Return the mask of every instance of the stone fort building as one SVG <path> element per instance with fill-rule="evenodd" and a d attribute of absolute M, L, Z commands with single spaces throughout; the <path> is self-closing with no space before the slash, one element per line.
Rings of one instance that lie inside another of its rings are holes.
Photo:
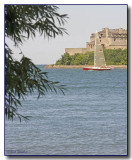
<path fill-rule="evenodd" d="M 115 29 L 103 28 L 102 31 L 98 32 L 99 38 L 100 38 L 100 42 L 103 48 L 108 49 L 126 49 L 127 47 L 127 30 L 121 28 L 117 29 Z M 86 42 L 86 48 L 65 48 L 65 53 L 69 53 L 70 55 L 74 55 L 75 53 L 79 53 L 83 54 L 87 52 L 88 51 L 94 51 L 95 39 L 95 33 L 94 33 L 92 34 L 91 34 L 90 38 L 90 42 Z"/>

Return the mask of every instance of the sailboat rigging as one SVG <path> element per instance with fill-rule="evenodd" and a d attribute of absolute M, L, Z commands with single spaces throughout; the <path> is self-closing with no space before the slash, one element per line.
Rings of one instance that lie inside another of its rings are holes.
<path fill-rule="evenodd" d="M 100 39 L 97 32 L 96 31 L 95 38 L 95 43 L 94 58 L 94 67 L 84 67 L 83 70 L 94 70 L 98 71 L 111 70 L 112 68 L 111 67 L 107 67 L 106 64 L 104 55 L 102 46 L 100 42 Z"/>

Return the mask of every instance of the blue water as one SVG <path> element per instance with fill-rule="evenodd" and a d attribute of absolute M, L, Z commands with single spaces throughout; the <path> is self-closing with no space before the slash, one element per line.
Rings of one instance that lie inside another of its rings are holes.
<path fill-rule="evenodd" d="M 60 93 L 57 94 L 49 93 L 45 96 L 37 100 L 37 94 L 35 93 L 26 97 L 26 100 L 22 102 L 23 106 L 19 111 L 21 113 L 28 116 L 32 116 L 28 122 L 22 121 L 22 123 L 17 120 L 11 121 L 5 120 L 5 153 L 8 155 L 56 155 L 127 155 L 127 70 L 121 69 L 116 69 L 109 71 L 84 71 L 81 69 L 47 69 L 50 80 L 59 81 L 66 86 L 67 89 L 64 95 Z M 43 66 L 38 66 L 43 70 Z"/>

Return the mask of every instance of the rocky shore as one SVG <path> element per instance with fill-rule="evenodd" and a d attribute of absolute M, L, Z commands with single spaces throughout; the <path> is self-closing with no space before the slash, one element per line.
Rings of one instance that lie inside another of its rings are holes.
<path fill-rule="evenodd" d="M 93 67 L 93 65 L 58 65 L 50 64 L 52 65 L 47 65 L 46 64 L 45 69 L 80 69 L 86 67 Z M 127 65 L 110 65 L 114 68 L 125 69 L 127 69 Z"/>

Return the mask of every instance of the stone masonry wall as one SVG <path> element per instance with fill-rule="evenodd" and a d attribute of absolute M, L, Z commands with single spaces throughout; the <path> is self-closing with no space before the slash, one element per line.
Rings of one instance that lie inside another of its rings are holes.
<path fill-rule="evenodd" d="M 127 47 L 127 30 L 121 28 L 117 29 L 115 29 L 103 28 L 102 31 L 98 32 L 100 40 L 100 44 L 101 43 L 103 48 L 108 49 L 117 49 L 121 48 L 122 49 L 126 49 Z M 86 42 L 86 48 L 65 48 L 65 53 L 69 53 L 70 55 L 74 55 L 75 53 L 79 53 L 83 54 L 87 52 L 88 51 L 94 51 L 95 39 L 95 33 L 94 33 L 92 34 L 91 34 L 90 38 L 90 42 Z"/>
<path fill-rule="evenodd" d="M 126 46 L 111 46 L 113 45 L 107 47 L 104 49 L 120 49 L 118 48 L 122 49 L 126 49 Z"/>
<path fill-rule="evenodd" d="M 65 53 L 69 53 L 70 55 L 74 55 L 75 53 L 79 53 L 83 54 L 89 50 L 86 48 L 65 48 Z"/>

